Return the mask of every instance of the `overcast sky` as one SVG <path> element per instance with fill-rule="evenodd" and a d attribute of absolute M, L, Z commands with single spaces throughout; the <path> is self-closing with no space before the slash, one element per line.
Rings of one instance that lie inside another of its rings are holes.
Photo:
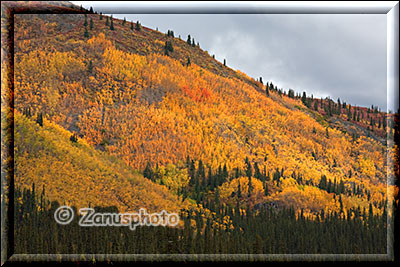
<path fill-rule="evenodd" d="M 126 16 L 127 21 L 140 21 L 142 25 L 165 32 L 169 29 L 174 31 L 176 37 L 180 35 L 182 39 L 186 40 L 189 33 L 201 47 L 222 62 L 225 58 L 228 66 L 234 69 L 238 69 L 255 78 L 262 77 L 264 82 L 271 81 L 280 88 L 287 91 L 290 87 L 296 92 L 306 91 L 307 95 L 312 94 L 316 97 L 325 97 L 330 96 L 335 101 L 339 98 L 343 101 L 356 105 L 370 107 L 371 105 L 378 106 L 383 110 L 387 109 L 386 56 L 387 29 L 386 14 L 200 14 L 113 14 L 113 17 L 122 19 Z M 86 8 L 93 6 L 94 10 L 100 12 L 101 7 L 92 2 L 84 2 L 72 1 L 78 5 L 82 5 Z"/>

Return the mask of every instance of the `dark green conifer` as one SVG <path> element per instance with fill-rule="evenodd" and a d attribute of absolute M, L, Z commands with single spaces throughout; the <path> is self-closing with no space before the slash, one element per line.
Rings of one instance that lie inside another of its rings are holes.
<path fill-rule="evenodd" d="M 91 73 L 92 73 L 93 69 L 93 65 L 92 60 L 90 60 L 88 66 L 88 72 Z"/>
<path fill-rule="evenodd" d="M 136 27 L 134 28 L 138 31 L 141 31 L 141 25 L 139 21 L 136 22 Z"/>
<path fill-rule="evenodd" d="M 37 115 L 37 117 L 36 122 L 41 126 L 43 126 L 43 116 L 41 112 L 40 111 Z"/>
<path fill-rule="evenodd" d="M 110 21 L 111 19 L 110 24 L 110 30 L 114 30 L 114 27 L 112 15 L 111 17 Z"/>

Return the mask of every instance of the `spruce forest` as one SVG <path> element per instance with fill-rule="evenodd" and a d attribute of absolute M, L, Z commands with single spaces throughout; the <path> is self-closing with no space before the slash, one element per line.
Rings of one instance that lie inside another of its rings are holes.
<path fill-rule="evenodd" d="M 226 61 L 220 62 L 203 50 L 195 36 L 176 37 L 172 29 L 165 33 L 148 28 L 139 21 L 126 21 L 69 4 L 68 7 L 83 14 L 14 14 L 14 110 L 14 252 L 21 254 L 244 254 L 251 260 L 251 254 L 387 254 L 388 217 L 392 216 L 390 201 L 399 189 L 387 181 L 388 176 L 398 175 L 398 167 L 387 164 L 396 160 L 396 147 L 386 141 L 396 135 L 394 114 L 383 112 L 376 107 L 362 107 L 329 98 L 314 98 L 311 92 L 298 92 L 277 87 L 267 76 L 254 79 L 240 71 L 231 69 Z M 175 227 L 139 227 L 133 231 L 124 227 L 79 227 L 77 217 L 68 225 L 57 224 L 52 215 L 59 205 L 70 205 L 75 211 L 85 207 L 94 207 L 98 211 L 131 212 L 144 208 L 150 212 L 168 211 L 180 214 L 180 224 Z M 7 82 L 7 75 L 2 75 L 2 88 Z M 7 113 L 2 106 L 2 126 Z M 2 104 L 7 93 L 2 89 Z"/>

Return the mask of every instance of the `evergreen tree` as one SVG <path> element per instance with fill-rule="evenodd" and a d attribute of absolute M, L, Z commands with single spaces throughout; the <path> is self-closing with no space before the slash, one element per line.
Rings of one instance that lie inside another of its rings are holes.
<path fill-rule="evenodd" d="M 281 175 L 278 168 L 277 168 L 274 173 L 273 176 L 273 181 L 275 181 L 277 186 L 279 186 L 280 179 Z"/>
<path fill-rule="evenodd" d="M 294 90 L 293 89 L 289 89 L 288 93 L 288 97 L 290 98 L 294 98 L 295 96 Z"/>
<path fill-rule="evenodd" d="M 307 104 L 306 101 L 307 100 L 306 96 L 306 92 L 303 92 L 302 99 L 301 100 L 305 106 Z"/>
<path fill-rule="evenodd" d="M 235 169 L 235 178 L 239 178 L 241 175 L 241 173 L 238 167 Z"/>
<path fill-rule="evenodd" d="M 208 176 L 208 180 L 207 184 L 209 187 L 210 188 L 211 188 L 213 183 L 212 178 L 213 180 L 212 171 L 211 167 L 209 167 Z"/>
<path fill-rule="evenodd" d="M 251 164 L 247 156 L 245 160 L 246 168 L 246 175 L 249 179 L 252 175 L 252 169 Z"/>
<path fill-rule="evenodd" d="M 343 194 L 345 190 L 344 183 L 342 179 L 339 184 L 338 190 L 338 194 Z"/>
<path fill-rule="evenodd" d="M 168 41 L 165 42 L 164 51 L 165 49 L 165 55 L 169 55 L 169 52 L 173 52 L 174 50 L 172 44 L 172 42 L 168 40 Z"/>
<path fill-rule="evenodd" d="M 270 82 L 269 87 L 269 88 L 272 92 L 274 90 L 274 86 L 272 82 Z"/>
<path fill-rule="evenodd" d="M 328 182 L 328 184 L 326 190 L 329 194 L 330 193 L 332 192 L 332 183 L 330 179 Z"/>
<path fill-rule="evenodd" d="M 252 176 L 248 177 L 248 196 L 250 197 L 253 191 L 252 178 L 250 177 Z"/>
<path fill-rule="evenodd" d="M 198 179 L 202 179 L 201 180 L 205 179 L 205 171 L 202 160 L 199 160 L 197 174 Z"/>
<path fill-rule="evenodd" d="M 328 115 L 331 116 L 332 116 L 332 111 L 331 102 L 332 101 L 328 100 Z"/>
<path fill-rule="evenodd" d="M 216 188 L 215 199 L 215 204 L 218 206 L 220 203 L 220 194 L 219 187 Z"/>
<path fill-rule="evenodd" d="M 110 30 L 114 30 L 114 28 L 113 19 L 111 15 L 110 22 Z"/>
<path fill-rule="evenodd" d="M 92 73 L 93 69 L 92 59 L 91 61 L 90 59 L 88 66 L 88 72 L 91 73 Z"/>
<path fill-rule="evenodd" d="M 74 143 L 78 143 L 76 142 L 78 141 L 77 136 L 75 132 L 74 134 L 70 136 L 70 141 Z"/>
<path fill-rule="evenodd" d="M 94 27 L 92 17 L 90 20 L 90 30 L 93 30 Z"/>
<path fill-rule="evenodd" d="M 23 113 L 26 117 L 30 118 L 31 116 L 31 109 L 32 108 L 28 107 L 24 109 Z"/>
<path fill-rule="evenodd" d="M 269 194 L 268 185 L 264 180 L 264 185 L 263 183 L 264 187 L 264 192 L 265 196 L 268 196 Z"/>
<path fill-rule="evenodd" d="M 373 210 L 372 203 L 369 203 L 369 213 L 368 218 L 370 221 L 373 217 Z"/>
<path fill-rule="evenodd" d="M 147 162 L 145 169 L 143 173 L 143 175 L 144 177 L 149 179 L 152 180 L 153 180 L 153 172 L 150 166 L 150 162 Z"/>
<path fill-rule="evenodd" d="M 222 171 L 221 178 L 222 178 L 221 180 L 221 184 L 222 184 L 227 181 L 229 175 L 227 169 L 226 163 L 225 163 Z"/>
<path fill-rule="evenodd" d="M 84 37 L 87 38 L 89 38 L 89 34 L 86 26 L 85 28 Z"/>
<path fill-rule="evenodd" d="M 237 195 L 239 199 L 242 197 L 241 191 L 240 180 L 238 184 Z"/>
<path fill-rule="evenodd" d="M 314 104 L 314 110 L 317 111 L 318 111 L 318 101 L 315 101 Z"/>
<path fill-rule="evenodd" d="M 189 180 L 189 184 L 192 185 L 195 183 L 196 170 L 195 166 L 195 162 L 192 160 L 191 159 L 189 170 L 189 176 L 192 178 Z"/>
<path fill-rule="evenodd" d="M 137 31 L 141 31 L 141 25 L 139 21 L 137 21 L 136 24 L 135 28 Z"/>
<path fill-rule="evenodd" d="M 191 45 L 192 44 L 191 37 L 192 36 L 188 35 L 187 42 L 187 44 Z"/>
<path fill-rule="evenodd" d="M 262 176 L 257 163 L 256 161 L 254 164 L 254 177 L 260 180 L 262 179 Z"/>
<path fill-rule="evenodd" d="M 41 112 L 40 111 L 37 115 L 37 117 L 36 122 L 41 126 L 43 126 L 43 116 Z"/>
<path fill-rule="evenodd" d="M 319 188 L 323 190 L 327 190 L 327 179 L 325 175 L 322 175 L 320 180 L 319 187 Z"/>

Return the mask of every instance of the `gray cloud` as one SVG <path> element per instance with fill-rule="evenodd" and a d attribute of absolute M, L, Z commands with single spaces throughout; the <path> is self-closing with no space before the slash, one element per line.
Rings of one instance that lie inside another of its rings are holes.
<path fill-rule="evenodd" d="M 225 58 L 229 67 L 240 70 L 255 78 L 263 77 L 263 81 L 270 81 L 287 91 L 290 87 L 297 92 L 307 91 L 308 96 L 312 94 L 316 97 L 324 97 L 329 96 L 335 100 L 339 98 L 353 105 L 368 106 L 378 106 L 383 110 L 387 109 L 386 76 L 386 15 L 373 14 L 244 14 L 114 14 L 114 17 L 134 21 L 138 20 L 145 26 L 165 32 L 169 29 L 173 30 L 176 36 L 180 35 L 186 41 L 188 33 L 200 43 L 201 48 L 208 51 L 210 55 L 215 54 L 217 60 L 221 61 Z"/>

